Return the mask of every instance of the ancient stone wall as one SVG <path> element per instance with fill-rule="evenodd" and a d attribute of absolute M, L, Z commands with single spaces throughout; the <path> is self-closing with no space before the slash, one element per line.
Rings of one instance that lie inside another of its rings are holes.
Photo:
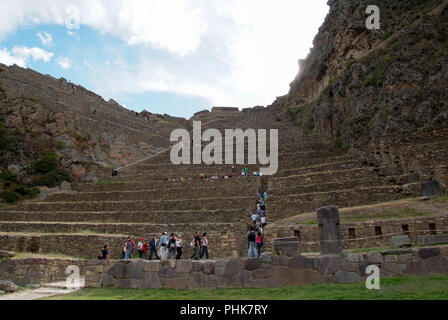
<path fill-rule="evenodd" d="M 412 275 L 444 274 L 448 273 L 448 247 L 432 247 L 415 250 L 407 249 L 378 252 L 377 251 L 364 254 L 351 253 L 343 255 L 322 256 L 313 258 L 302 256 L 291 258 L 284 256 L 276 256 L 264 259 L 249 259 L 245 260 L 234 258 L 227 261 L 168 261 L 164 263 L 157 261 L 90 261 L 86 268 L 86 287 L 92 287 L 145 288 L 166 288 L 183 289 L 206 288 L 253 288 L 276 287 L 313 284 L 318 283 L 352 283 L 366 280 L 366 266 L 375 265 L 380 267 L 380 277 L 400 277 Z"/>
<path fill-rule="evenodd" d="M 448 217 L 439 217 L 411 218 L 396 220 L 389 220 L 347 223 L 341 223 L 341 234 L 342 244 L 345 249 L 381 247 L 389 247 L 391 244 L 391 236 L 406 234 L 410 237 L 412 242 L 415 243 L 417 235 L 434 234 L 448 234 Z M 299 239 L 302 252 L 308 252 L 319 251 L 319 232 L 317 225 L 278 226 L 266 227 L 266 243 L 277 237 L 297 236 Z"/>
<path fill-rule="evenodd" d="M 20 259 L 0 260 L 0 279 L 11 281 L 20 286 L 25 286 L 28 284 L 39 284 L 65 280 L 68 276 L 66 270 L 68 266 L 73 265 L 79 267 L 81 275 L 85 273 L 85 268 L 87 261 L 79 260 L 36 258 L 27 258 L 25 259 Z"/>
<path fill-rule="evenodd" d="M 13 251 L 46 254 L 56 253 L 81 258 L 96 258 L 104 245 L 108 243 L 111 248 L 111 257 L 115 259 L 121 258 L 121 249 L 127 239 L 128 235 L 132 235 L 136 239 L 143 237 L 148 243 L 154 234 L 160 235 L 162 231 L 179 233 L 176 225 L 156 225 L 149 229 L 142 228 L 137 225 L 128 225 L 128 234 L 123 234 L 123 229 L 119 229 L 120 233 L 113 229 L 122 227 L 110 224 L 93 226 L 85 226 L 78 224 L 57 224 L 54 228 L 48 229 L 51 225 L 38 223 L 32 224 L 27 224 L 28 232 L 23 231 L 14 233 L 17 229 L 24 229 L 20 226 L 12 223 L 3 225 L 3 232 L 7 231 L 11 233 L 0 234 L 0 247 Z M 235 256 L 239 254 L 240 248 L 244 247 L 243 241 L 246 228 L 233 224 L 205 224 L 200 226 L 204 229 L 198 230 L 198 225 L 187 225 L 181 225 L 184 242 L 184 247 L 182 259 L 188 259 L 194 251 L 189 245 L 196 231 L 207 232 L 209 241 L 209 255 L 214 258 L 222 258 Z M 144 257 L 148 257 L 149 251 Z M 92 229 L 83 229 L 87 227 Z"/>

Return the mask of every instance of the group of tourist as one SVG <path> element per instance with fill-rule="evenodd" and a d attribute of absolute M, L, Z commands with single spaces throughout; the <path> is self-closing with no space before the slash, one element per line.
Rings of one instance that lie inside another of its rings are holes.
<path fill-rule="evenodd" d="M 252 225 L 249 230 L 247 234 L 248 248 L 248 257 L 250 258 L 261 257 L 261 253 L 263 245 L 263 240 L 264 236 L 263 229 L 266 225 L 266 219 L 265 208 L 266 210 L 265 202 L 268 196 L 266 191 L 262 195 L 260 192 L 258 193 L 257 206 L 251 216 Z"/>
<path fill-rule="evenodd" d="M 163 232 L 158 240 L 155 233 L 149 243 L 144 242 L 143 238 L 139 238 L 137 245 L 130 235 L 122 248 L 122 259 L 127 260 L 132 258 L 135 252 L 137 252 L 140 259 L 143 259 L 143 255 L 149 251 L 148 259 L 151 260 L 154 254 L 156 260 L 162 260 L 173 259 L 180 260 L 183 253 L 183 242 L 182 235 L 173 233 L 172 232 L 169 237 L 167 232 Z M 209 259 L 208 244 L 208 237 L 207 233 L 200 234 L 199 232 L 196 232 L 193 239 L 190 244 L 194 251 L 190 259 L 197 260 L 202 259 L 205 255 L 205 259 Z M 106 244 L 101 251 L 98 257 L 101 260 L 106 260 L 110 259 L 110 247 Z"/>

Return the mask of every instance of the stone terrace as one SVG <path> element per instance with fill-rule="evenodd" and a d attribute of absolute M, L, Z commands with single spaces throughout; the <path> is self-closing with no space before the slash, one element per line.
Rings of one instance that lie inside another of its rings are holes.
<path fill-rule="evenodd" d="M 185 165 L 175 166 L 170 163 L 170 149 L 120 170 L 118 177 L 111 177 L 99 184 L 79 184 L 74 186 L 72 191 L 53 195 L 43 200 L 28 202 L 0 211 L 0 249 L 49 253 L 60 253 L 73 256 L 95 258 L 104 243 L 109 243 L 113 249 L 112 258 L 119 258 L 121 247 L 128 235 L 149 239 L 153 233 L 159 234 L 164 231 L 183 234 L 185 249 L 183 258 L 189 258 L 192 250 L 188 245 L 195 231 L 208 232 L 210 241 L 210 252 L 213 258 L 226 258 L 246 255 L 247 246 L 245 238 L 251 212 L 255 208 L 257 191 L 268 191 L 267 212 L 268 223 L 306 212 L 313 212 L 324 205 L 335 204 L 342 208 L 377 203 L 422 195 L 421 183 L 432 178 L 428 174 L 422 175 L 397 167 L 386 161 L 379 161 L 374 152 L 346 153 L 318 136 L 302 137 L 282 114 L 272 114 L 266 108 L 256 111 L 230 112 L 228 118 L 223 111 L 215 122 L 207 113 L 208 121 L 202 129 L 215 128 L 221 131 L 227 128 L 279 129 L 279 171 L 274 177 L 259 177 L 199 180 L 200 174 L 222 176 L 231 174 L 231 165 Z M 433 154 L 443 154 L 445 133 L 433 133 L 434 140 L 428 133 L 428 141 L 422 151 L 429 148 Z M 275 233 L 269 226 L 265 230 L 269 240 Z M 431 166 L 437 168 L 440 159 L 434 156 Z M 413 145 L 419 146 L 420 142 L 409 140 L 409 148 Z M 236 174 L 245 166 L 236 164 Z M 251 173 L 260 167 L 251 165 L 249 169 Z M 176 178 L 177 182 L 167 182 L 164 178 Z M 294 227 L 287 232 L 294 235 Z"/>

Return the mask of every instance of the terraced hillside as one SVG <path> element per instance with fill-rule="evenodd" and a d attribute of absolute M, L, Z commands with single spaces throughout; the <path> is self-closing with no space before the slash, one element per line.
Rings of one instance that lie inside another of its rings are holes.
<path fill-rule="evenodd" d="M 52 195 L 47 198 L 0 209 L 0 249 L 48 253 L 60 253 L 73 256 L 94 258 L 105 243 L 111 244 L 113 258 L 120 258 L 120 249 L 128 235 L 146 238 L 163 231 L 181 233 L 187 245 L 183 258 L 188 258 L 192 252 L 188 245 L 195 231 L 209 232 L 211 258 L 245 255 L 247 246 L 245 236 L 258 191 L 268 191 L 266 240 L 279 236 L 295 236 L 313 240 L 317 235 L 317 226 L 304 230 L 299 216 L 311 216 L 320 206 L 339 205 L 341 212 L 354 211 L 365 213 L 367 206 L 389 207 L 389 203 L 448 192 L 448 147 L 446 75 L 446 66 L 448 0 L 410 1 L 399 5 L 394 1 L 380 1 L 385 29 L 378 31 L 365 30 L 365 1 L 329 1 L 330 12 L 315 39 L 314 46 L 308 58 L 300 63 L 301 67 L 288 95 L 277 98 L 271 106 L 239 110 L 222 108 L 199 112 L 192 119 L 202 121 L 202 129 L 279 129 L 278 172 L 273 176 L 241 178 L 220 178 L 231 173 L 231 165 L 173 165 L 170 160 L 169 133 L 176 127 L 191 128 L 190 120 L 154 115 L 146 119 L 67 82 L 15 67 L 0 67 L 0 93 L 9 127 L 24 126 L 30 140 L 45 141 L 53 130 L 51 143 L 62 142 L 68 147 L 58 151 L 71 166 L 79 163 L 122 166 L 117 177 L 106 177 L 99 183 L 75 183 L 72 190 Z M 386 226 L 379 220 L 369 225 L 344 227 L 343 235 L 349 248 L 386 244 L 388 229 L 400 233 L 400 224 Z M 90 130 L 95 146 L 71 139 L 81 125 Z M 439 215 L 437 222 L 413 220 L 401 231 L 406 232 L 418 225 L 437 224 L 446 228 L 445 216 Z M 51 105 L 51 123 L 42 128 L 42 121 L 47 105 Z M 362 236 L 380 239 L 364 242 L 354 241 Z M 407 221 L 408 216 L 397 213 L 397 220 Z M 218 179 L 200 180 L 201 173 Z M 249 172 L 257 171 L 260 165 L 249 165 Z M 244 165 L 236 165 L 236 174 L 243 169 Z M 176 178 L 176 182 L 168 182 L 165 178 Z M 86 148 L 80 157 L 78 151 Z"/>

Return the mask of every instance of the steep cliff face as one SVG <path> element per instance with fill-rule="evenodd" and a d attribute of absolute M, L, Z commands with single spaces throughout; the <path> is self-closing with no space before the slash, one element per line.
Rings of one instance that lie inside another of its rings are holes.
<path fill-rule="evenodd" d="M 292 83 L 289 94 L 276 101 L 273 106 L 287 111 L 300 130 L 306 133 L 316 133 L 335 140 L 337 144 L 358 147 L 364 145 L 378 134 L 448 125 L 448 89 L 447 85 L 448 63 L 448 1 L 439 0 L 375 1 L 329 0 L 330 11 L 326 19 L 314 41 L 314 47 L 306 59 L 300 61 L 300 72 Z M 366 9 L 368 5 L 377 5 L 380 10 L 381 29 L 377 30 L 368 30 L 365 23 L 367 18 Z"/>
<path fill-rule="evenodd" d="M 58 79 L 15 66 L 9 67 L 0 64 L 0 114 L 5 135 L 5 140 L 12 142 L 3 148 L 0 160 L 1 169 L 12 168 L 21 176 L 29 175 L 31 163 L 46 150 L 51 150 L 57 154 L 65 167 L 69 170 L 77 181 L 93 180 L 98 169 L 123 166 L 151 155 L 168 146 L 170 132 L 176 128 L 189 126 L 187 120 L 168 116 L 152 114 L 146 111 L 138 114 L 122 107 L 112 100 L 107 102 L 97 95 L 79 86 L 69 83 L 64 79 Z"/>

